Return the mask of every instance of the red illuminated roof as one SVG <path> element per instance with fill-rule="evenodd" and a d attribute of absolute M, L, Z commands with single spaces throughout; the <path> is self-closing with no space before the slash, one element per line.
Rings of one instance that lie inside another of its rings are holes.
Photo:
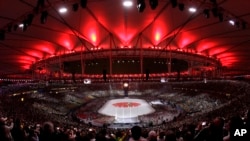
<path fill-rule="evenodd" d="M 216 4 L 208 0 L 177 0 L 177 6 L 173 8 L 172 3 L 168 0 L 158 0 L 158 6 L 152 11 L 148 0 L 144 0 L 146 6 L 143 12 L 138 12 L 137 6 L 137 0 L 130 0 L 134 4 L 130 7 L 123 7 L 123 0 L 88 0 L 85 9 L 79 5 L 78 9 L 74 11 L 71 7 L 80 3 L 80 0 L 45 0 L 44 6 L 36 2 L 41 0 L 0 0 L 0 73 L 20 72 L 29 69 L 31 65 L 42 59 L 64 54 L 68 52 L 77 52 L 79 51 L 90 52 L 94 50 L 133 48 L 140 48 L 147 49 L 151 47 L 157 47 L 158 49 L 187 50 L 191 50 L 195 53 L 213 57 L 219 60 L 224 67 L 235 70 L 246 71 L 250 70 L 250 30 L 249 26 L 250 20 L 249 0 L 217 0 Z M 30 25 L 27 24 L 28 15 L 33 15 L 34 17 Z M 68 8 L 66 13 L 58 13 L 60 7 Z M 198 8 L 195 13 L 188 12 L 191 6 Z M 47 11 L 47 19 L 41 25 L 41 15 L 46 16 Z M 206 18 L 203 13 L 206 8 L 209 12 L 209 18 Z M 184 11 L 179 10 L 179 4 L 184 4 Z M 28 27 L 18 27 L 25 21 Z M 235 23 L 229 23 L 231 19 Z"/>

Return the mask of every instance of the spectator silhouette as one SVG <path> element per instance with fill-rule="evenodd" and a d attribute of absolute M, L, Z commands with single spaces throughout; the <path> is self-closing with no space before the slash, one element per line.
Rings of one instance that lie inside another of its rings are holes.
<path fill-rule="evenodd" d="M 161 131 L 159 134 L 157 141 L 164 141 L 165 140 L 164 136 L 165 138 L 165 132 Z"/>
<path fill-rule="evenodd" d="M 194 138 L 194 141 L 223 141 L 223 132 L 224 120 L 222 118 L 218 117 L 216 117 L 211 123 L 209 126 L 203 129 L 198 133 L 197 134 Z"/>
<path fill-rule="evenodd" d="M 11 131 L 14 125 L 15 124 L 11 121 L 13 120 L 10 120 L 10 124 L 8 127 L 7 122 L 7 118 L 5 118 L 1 117 L 0 120 L 0 141 L 14 141 L 12 136 Z"/>
<path fill-rule="evenodd" d="M 12 130 L 11 129 L 11 133 L 12 135 L 14 140 L 17 141 L 24 141 L 25 137 L 25 133 L 23 129 L 21 124 L 21 120 L 20 119 L 16 119 L 14 123 L 14 126 Z"/>
<path fill-rule="evenodd" d="M 54 127 L 53 123 L 49 122 L 45 122 L 42 129 L 41 128 L 40 139 L 39 137 L 40 141 L 55 141 L 59 140 L 56 136 L 55 132 L 54 131 Z"/>
<path fill-rule="evenodd" d="M 131 129 L 131 138 L 130 136 L 129 141 L 148 141 L 142 137 L 141 138 L 142 131 L 141 127 L 137 126 L 133 126 Z"/>
<path fill-rule="evenodd" d="M 169 130 L 167 131 L 166 132 L 165 141 L 176 141 L 176 135 L 174 131 L 173 130 Z"/>
<path fill-rule="evenodd" d="M 153 130 L 151 130 L 148 134 L 148 141 L 157 141 L 157 133 Z"/>

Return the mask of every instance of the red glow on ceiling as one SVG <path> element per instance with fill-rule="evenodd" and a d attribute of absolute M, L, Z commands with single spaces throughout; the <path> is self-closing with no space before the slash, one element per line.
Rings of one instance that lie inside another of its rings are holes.
<path fill-rule="evenodd" d="M 29 69 L 30 67 L 36 60 L 35 58 L 28 56 L 18 56 L 20 57 L 16 57 L 18 58 L 17 62 L 23 65 L 20 66 L 24 69 Z"/>
<path fill-rule="evenodd" d="M 221 59 L 222 58 L 226 58 L 234 56 L 234 54 L 232 53 L 221 53 L 223 54 L 219 54 L 218 53 L 217 58 Z"/>
<path fill-rule="evenodd" d="M 220 47 L 216 48 L 213 48 L 209 49 L 209 55 L 212 55 L 210 56 L 215 55 L 221 53 L 222 53 L 228 49 L 226 48 L 221 48 L 223 47 L 218 48 Z"/>
<path fill-rule="evenodd" d="M 130 30 L 132 32 L 127 32 L 127 34 L 124 30 L 120 30 L 120 32 L 115 33 L 118 38 L 117 42 L 118 41 L 122 43 L 120 44 L 123 45 L 127 46 L 131 44 L 132 40 L 133 39 L 135 35 L 134 30 L 133 32 L 131 28 Z"/>
<path fill-rule="evenodd" d="M 55 48 L 53 46 L 45 44 L 38 44 L 40 45 L 36 45 L 35 48 L 36 49 L 44 52 L 51 55 L 54 54 L 55 54 Z"/>
<path fill-rule="evenodd" d="M 64 40 L 63 44 L 68 50 L 72 50 L 72 46 L 69 40 Z"/>
<path fill-rule="evenodd" d="M 39 51 L 28 51 L 25 53 L 29 54 L 29 55 L 40 59 L 43 58 L 43 53 Z"/>
<path fill-rule="evenodd" d="M 96 43 L 97 39 L 97 37 L 95 33 L 91 33 L 90 37 L 91 35 L 91 41 L 94 43 Z"/>
<path fill-rule="evenodd" d="M 24 69 L 30 69 L 30 65 L 25 65 L 21 67 Z"/>
<path fill-rule="evenodd" d="M 16 62 L 24 64 L 30 64 L 31 66 L 32 62 L 28 60 L 19 60 Z"/>
<path fill-rule="evenodd" d="M 23 60 L 27 60 L 31 62 L 35 62 L 37 60 L 33 57 L 27 56 L 21 56 L 17 57 L 18 59 Z"/>
<path fill-rule="evenodd" d="M 86 17 L 88 20 L 87 19 L 85 24 L 84 22 L 84 27 L 81 28 L 81 33 L 86 41 L 90 42 L 93 46 L 97 46 L 100 42 L 100 38 L 98 37 L 103 37 L 102 33 L 103 34 L 107 33 L 101 28 L 99 23 L 97 23 L 95 19 L 92 18 L 94 17 Z"/>
<path fill-rule="evenodd" d="M 183 33 L 179 33 L 181 34 L 177 37 L 177 43 L 180 48 L 184 48 L 193 43 L 196 39 L 196 37 L 190 33 L 184 32 Z"/>
<path fill-rule="evenodd" d="M 231 61 L 228 60 L 226 61 L 220 61 L 222 62 L 222 66 L 226 66 L 229 67 L 234 65 L 237 61 L 238 60 L 229 60 Z"/>
<path fill-rule="evenodd" d="M 225 66 L 229 66 L 227 67 L 234 66 L 232 65 L 239 61 L 235 56 L 234 57 L 232 53 L 223 53 L 225 54 L 221 54 L 217 56 L 224 67 Z"/>
<path fill-rule="evenodd" d="M 86 48 L 82 46 L 78 46 L 73 49 L 77 52 L 85 51 L 86 49 Z"/>
<path fill-rule="evenodd" d="M 165 18 L 160 16 L 156 19 L 151 19 L 147 20 L 147 22 L 142 24 L 146 24 L 143 30 L 144 30 L 142 34 L 144 35 L 141 37 L 145 37 L 145 42 L 151 46 L 157 46 L 161 44 L 167 37 L 169 33 L 168 29 L 168 25 L 165 22 Z M 141 31 L 137 29 L 137 33 L 139 31 Z"/>
<path fill-rule="evenodd" d="M 180 48 L 183 48 L 190 43 L 190 42 L 189 38 L 186 38 L 180 41 L 180 46 L 179 44 Z"/>
<path fill-rule="evenodd" d="M 204 41 L 206 40 L 199 42 L 198 46 L 197 47 L 197 51 L 200 52 L 204 51 L 217 45 L 216 44 L 216 43 L 208 41 Z"/>
<path fill-rule="evenodd" d="M 74 48 L 74 44 L 75 40 L 74 41 L 75 38 L 68 34 L 66 34 L 68 35 L 64 34 L 59 37 L 57 43 L 60 44 L 58 45 L 62 47 L 62 49 L 72 50 Z"/>
<path fill-rule="evenodd" d="M 55 51 L 50 51 L 50 49 L 44 46 L 45 47 L 41 47 L 41 50 L 47 53 L 52 54 L 54 53 L 51 53 Z"/>
<path fill-rule="evenodd" d="M 158 32 L 156 32 L 155 37 L 156 38 L 154 38 L 157 43 L 160 41 L 161 37 L 160 33 Z"/>
<path fill-rule="evenodd" d="M 227 61 L 231 62 L 232 61 L 237 61 L 239 60 L 235 57 L 231 56 L 231 57 L 220 58 L 221 61 Z"/>

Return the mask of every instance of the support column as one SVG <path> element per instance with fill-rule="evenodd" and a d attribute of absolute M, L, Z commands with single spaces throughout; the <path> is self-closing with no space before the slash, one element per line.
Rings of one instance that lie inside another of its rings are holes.
<path fill-rule="evenodd" d="M 62 82 L 63 74 L 63 66 L 61 58 L 62 53 L 61 55 L 61 51 L 60 50 L 59 59 L 59 78 Z"/>
<path fill-rule="evenodd" d="M 35 80 L 35 71 L 34 60 L 32 63 L 31 74 L 32 76 L 32 80 Z"/>
<path fill-rule="evenodd" d="M 169 59 L 167 65 L 168 65 L 167 68 L 168 66 L 168 70 L 169 76 L 171 74 L 172 60 L 172 53 L 170 45 L 169 46 Z"/>
<path fill-rule="evenodd" d="M 48 80 L 47 76 L 48 77 L 47 73 L 48 74 L 47 61 L 46 57 L 44 60 L 44 66 L 45 72 L 45 76 L 43 76 L 43 78 L 46 82 Z"/>
<path fill-rule="evenodd" d="M 83 55 L 83 44 L 81 47 L 81 52 L 80 56 L 81 60 L 81 78 L 82 80 L 85 72 L 85 59 Z"/>
<path fill-rule="evenodd" d="M 140 38 L 140 69 L 141 77 L 141 81 L 142 81 L 144 77 L 143 70 L 143 52 L 142 45 L 142 41 Z"/>
<path fill-rule="evenodd" d="M 110 78 L 108 79 L 112 79 L 112 74 L 113 74 L 112 70 L 113 66 L 112 68 L 113 64 L 112 66 L 112 59 L 113 61 L 112 56 L 112 49 L 110 49 L 109 61 L 109 65 L 110 77 L 109 75 Z"/>
<path fill-rule="evenodd" d="M 113 34 L 110 33 L 110 48 L 109 61 L 109 65 L 110 77 L 109 75 L 110 79 L 109 77 L 110 81 L 112 78 L 113 70 L 112 59 L 113 61 L 112 50 L 112 36 L 111 35 Z"/>
<path fill-rule="evenodd" d="M 188 75 L 192 77 L 193 75 L 193 61 L 189 61 L 191 62 L 188 62 Z"/>

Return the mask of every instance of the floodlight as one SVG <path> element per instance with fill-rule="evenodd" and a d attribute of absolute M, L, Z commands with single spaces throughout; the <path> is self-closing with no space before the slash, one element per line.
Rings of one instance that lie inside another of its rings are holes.
<path fill-rule="evenodd" d="M 149 0 L 149 3 L 152 10 L 156 9 L 156 8 L 158 5 L 158 0 Z"/>
<path fill-rule="evenodd" d="M 146 7 L 145 1 L 143 0 L 137 0 L 137 8 L 139 12 L 143 12 Z"/>

